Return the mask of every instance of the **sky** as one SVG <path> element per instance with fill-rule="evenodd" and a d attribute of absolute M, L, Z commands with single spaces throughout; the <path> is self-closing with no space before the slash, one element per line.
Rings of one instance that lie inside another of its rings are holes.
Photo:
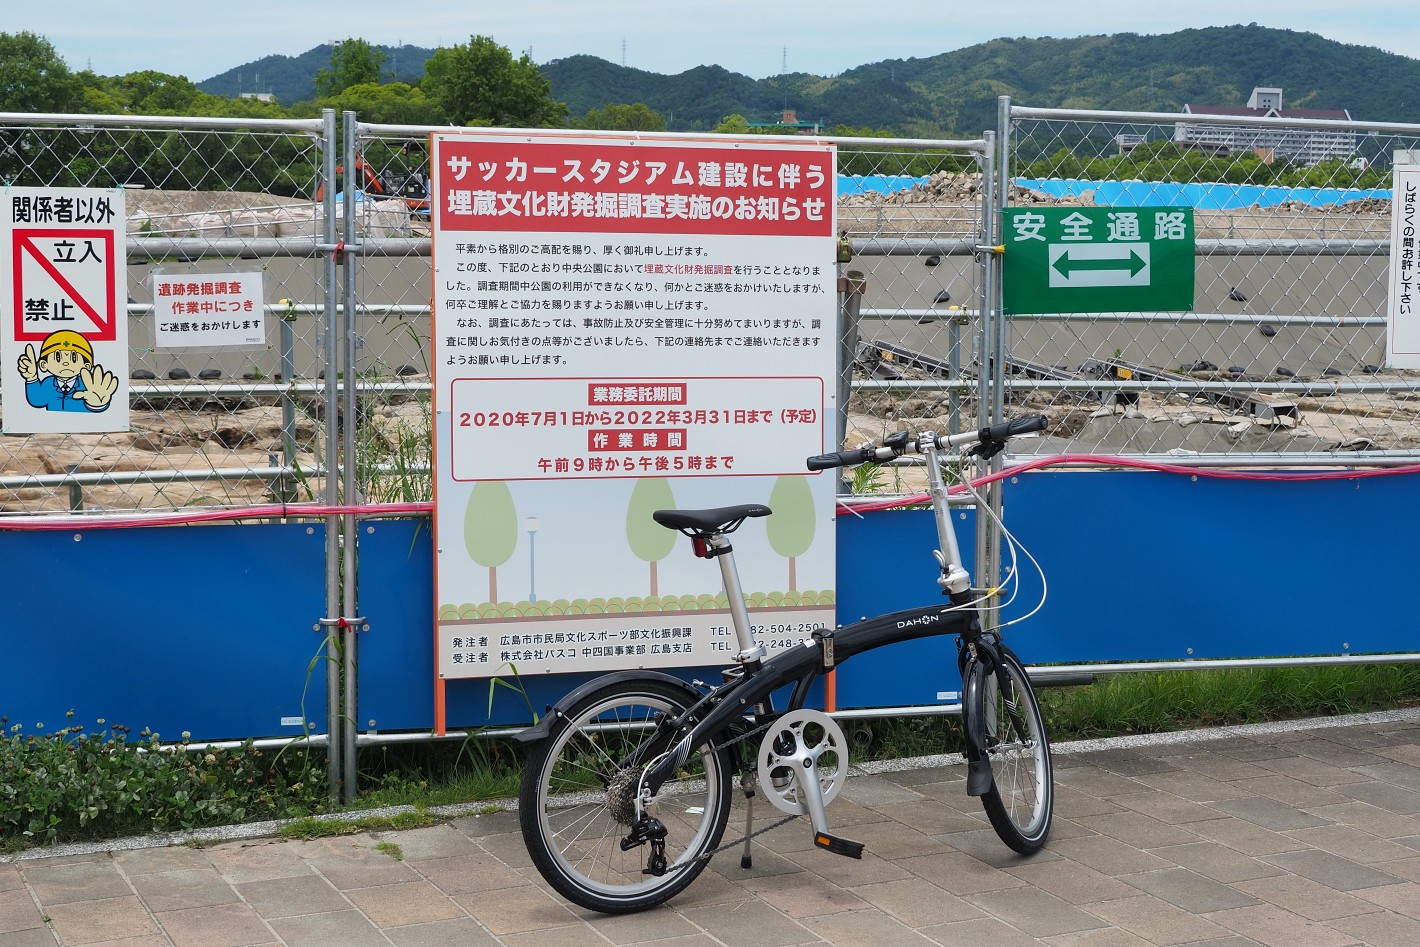
<path fill-rule="evenodd" d="M 1243 8 L 1234 0 L 1191 0 L 1185 3 L 1142 3 L 1137 0 L 1095 0 L 1087 5 L 1050 0 L 1002 0 L 979 4 L 895 0 L 882 6 L 839 0 L 777 4 L 760 0 L 713 0 L 696 4 L 668 0 L 534 0 L 492 3 L 481 0 L 345 0 L 335 3 L 300 0 L 239 0 L 232 2 L 74 0 L 35 3 L 7 0 L 2 32 L 30 31 L 46 37 L 71 68 L 115 76 L 147 68 L 200 81 L 271 54 L 298 55 L 325 42 L 352 37 L 377 45 L 451 46 L 485 35 L 518 55 L 527 52 L 537 64 L 582 53 L 653 73 L 676 74 L 700 65 L 716 65 L 758 79 L 788 71 L 831 76 L 863 64 L 890 59 L 924 58 L 1002 37 L 1071 37 L 1123 32 L 1162 34 L 1184 29 L 1255 22 L 1262 26 L 1315 33 L 1329 39 L 1420 58 L 1420 17 L 1414 16 L 1414 0 L 1300 0 Z"/>

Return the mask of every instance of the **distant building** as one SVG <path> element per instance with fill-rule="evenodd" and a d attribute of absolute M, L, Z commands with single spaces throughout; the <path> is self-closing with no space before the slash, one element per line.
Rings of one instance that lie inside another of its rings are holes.
<path fill-rule="evenodd" d="M 257 93 L 247 92 L 245 93 L 239 93 L 239 97 L 243 99 L 252 99 L 263 102 L 275 102 L 275 95 L 271 93 Z"/>
<path fill-rule="evenodd" d="M 1356 135 L 1353 131 L 1337 129 L 1277 128 L 1255 125 L 1196 123 L 1176 123 L 1174 141 L 1182 145 L 1223 154 L 1252 151 L 1268 162 L 1278 158 L 1292 160 L 1308 165 L 1331 159 L 1350 160 L 1356 152 Z M 1301 119 L 1352 120 L 1348 110 L 1282 108 L 1282 88 L 1254 88 L 1246 107 L 1184 104 L 1184 114 L 1214 116 L 1221 118 L 1242 117 L 1274 118 L 1282 120 Z"/>
<path fill-rule="evenodd" d="M 778 121 L 746 122 L 750 128 L 793 128 L 797 134 L 816 135 L 821 133 L 822 122 L 805 122 L 797 120 L 796 110 L 784 109 Z"/>

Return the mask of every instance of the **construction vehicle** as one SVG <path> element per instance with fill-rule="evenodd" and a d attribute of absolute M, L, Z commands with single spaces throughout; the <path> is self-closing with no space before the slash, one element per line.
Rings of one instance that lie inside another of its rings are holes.
<path fill-rule="evenodd" d="M 378 171 L 360 151 L 355 154 L 356 177 L 352 183 L 342 164 L 336 167 L 337 176 L 348 186 L 352 184 L 371 199 L 403 199 L 412 217 L 428 220 L 431 215 L 429 177 L 422 167 L 422 161 L 401 171 L 397 170 Z M 422 154 L 426 150 L 419 142 L 406 142 L 400 152 L 407 156 L 413 153 Z M 317 188 L 316 201 L 323 201 L 323 184 Z"/>

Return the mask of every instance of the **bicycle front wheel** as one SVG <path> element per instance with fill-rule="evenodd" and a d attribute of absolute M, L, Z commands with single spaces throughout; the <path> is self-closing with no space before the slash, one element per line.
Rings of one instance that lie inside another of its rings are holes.
<path fill-rule="evenodd" d="M 978 732 L 986 743 L 978 748 L 990 762 L 994 784 L 981 798 L 987 816 L 1000 839 L 1014 851 L 1029 856 L 1042 848 L 1049 834 L 1053 809 L 1053 770 L 1048 739 L 1038 701 L 1023 666 L 1012 652 L 1001 646 L 1001 676 L 974 660 L 968 667 L 964 705 L 967 714 L 982 723 Z"/>
<path fill-rule="evenodd" d="M 729 752 L 700 745 L 642 807 L 666 829 L 663 842 L 629 840 L 637 817 L 637 802 L 644 766 L 671 747 L 675 736 L 656 725 L 659 718 L 681 714 L 689 705 L 686 692 L 662 680 L 616 682 L 593 692 L 566 711 L 565 717 L 534 750 L 524 769 L 519 797 L 521 830 L 534 865 L 553 888 L 575 904 L 604 913 L 626 913 L 656 906 L 682 891 L 702 871 L 724 830 L 731 805 Z"/>

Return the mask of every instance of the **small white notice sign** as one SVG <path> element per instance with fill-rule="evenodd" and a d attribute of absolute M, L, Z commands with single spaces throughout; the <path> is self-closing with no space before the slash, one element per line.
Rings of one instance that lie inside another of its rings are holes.
<path fill-rule="evenodd" d="M 158 349 L 194 347 L 229 347 L 265 345 L 262 273 L 258 272 L 216 274 L 191 273 L 153 276 L 155 344 Z"/>
<path fill-rule="evenodd" d="M 1420 211 L 1420 165 L 1403 163 L 1407 160 L 1414 162 L 1419 155 L 1412 152 L 1396 152 L 1396 164 L 1393 171 L 1391 247 L 1390 251 L 1388 281 L 1389 295 L 1389 323 L 1387 337 L 1387 366 L 1399 369 L 1420 369 L 1420 316 L 1416 296 L 1420 288 L 1420 271 L 1417 267 L 1416 248 L 1417 215 Z"/>

